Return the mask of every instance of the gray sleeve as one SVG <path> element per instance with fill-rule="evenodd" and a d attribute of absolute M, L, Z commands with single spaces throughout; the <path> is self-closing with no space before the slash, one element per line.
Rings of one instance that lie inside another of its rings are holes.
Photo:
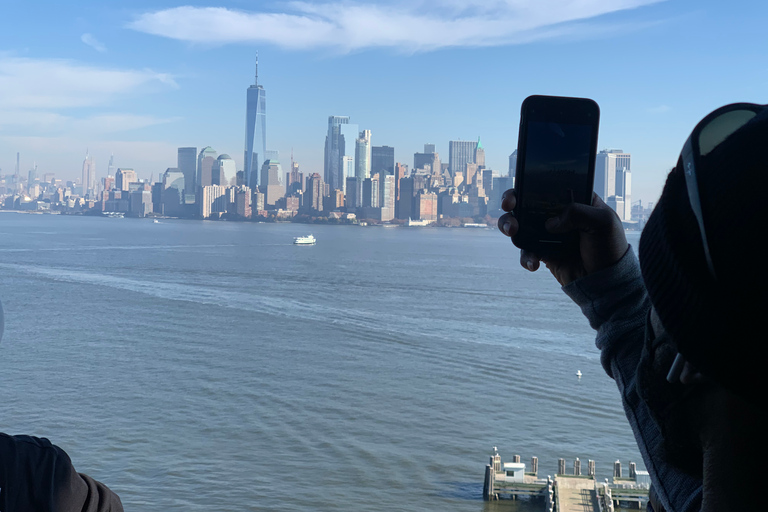
<path fill-rule="evenodd" d="M 615 381 L 620 392 L 625 412 L 652 480 L 656 495 L 668 512 L 686 512 L 699 510 L 701 505 L 701 480 L 690 476 L 668 465 L 663 458 L 663 438 L 645 403 L 637 393 L 636 371 L 643 350 L 646 318 L 650 305 L 639 268 L 639 261 L 630 247 L 623 257 L 612 267 L 577 280 L 563 287 L 564 292 L 579 306 L 593 328 L 597 331 L 596 344 L 601 353 L 601 362 L 605 370 Z"/>

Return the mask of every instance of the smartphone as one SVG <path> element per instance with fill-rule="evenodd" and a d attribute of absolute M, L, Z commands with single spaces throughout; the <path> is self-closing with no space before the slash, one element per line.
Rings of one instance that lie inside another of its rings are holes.
<path fill-rule="evenodd" d="M 560 214 L 565 206 L 573 202 L 591 204 L 593 189 L 599 122 L 599 106 L 592 99 L 535 95 L 525 99 L 522 105 L 517 154 L 517 163 L 514 188 L 517 200 L 514 212 L 519 224 L 518 232 L 512 239 L 513 243 L 520 248 L 542 255 L 558 254 L 578 246 L 578 234 L 556 235 L 549 233 L 544 226 L 545 221 Z"/>

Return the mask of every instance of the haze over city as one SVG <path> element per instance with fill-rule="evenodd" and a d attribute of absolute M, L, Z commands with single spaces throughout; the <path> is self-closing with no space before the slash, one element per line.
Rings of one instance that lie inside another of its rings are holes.
<path fill-rule="evenodd" d="M 238 2 L 182 5 L 169 2 L 120 6 L 83 1 L 74 6 L 48 2 L 7 5 L 0 54 L 0 174 L 13 172 L 18 151 L 22 174 L 36 163 L 40 173 L 51 172 L 64 179 L 79 178 L 86 149 L 94 158 L 99 177 L 104 175 L 112 152 L 117 166 L 134 168 L 142 179 L 157 176 L 175 163 L 178 146 L 210 146 L 233 157 L 239 170 L 243 165 L 246 88 L 252 83 L 257 50 L 260 64 L 260 81 L 268 91 L 267 148 L 278 151 L 284 161 L 292 153 L 304 172 L 322 172 L 324 143 L 329 115 L 349 116 L 354 123 L 372 132 L 372 144 L 395 147 L 395 160 L 409 164 L 425 143 L 435 143 L 437 152 L 448 155 L 448 140 L 483 140 L 487 166 L 505 175 L 509 155 L 516 147 L 520 102 L 531 93 L 593 97 L 603 109 L 599 148 L 620 148 L 633 155 L 633 200 L 654 201 L 691 128 L 702 116 L 719 105 L 735 101 L 763 102 L 768 72 L 761 63 L 766 5 L 747 1 L 737 9 L 715 2 L 620 0 L 592 3 L 557 1 L 519 3 L 451 2 L 377 4 L 361 3 L 271 3 L 255 6 Z"/>

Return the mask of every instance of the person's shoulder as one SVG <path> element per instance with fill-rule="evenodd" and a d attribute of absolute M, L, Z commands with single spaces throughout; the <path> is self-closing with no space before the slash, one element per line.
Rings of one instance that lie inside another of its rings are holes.
<path fill-rule="evenodd" d="M 40 461 L 47 460 L 52 461 L 58 464 L 64 463 L 69 464 L 71 460 L 64 450 L 52 443 L 46 438 L 27 435 L 9 435 L 4 433 L 0 433 L 0 457 L 5 458 L 12 457 L 18 461 L 25 459 L 32 461 Z"/>

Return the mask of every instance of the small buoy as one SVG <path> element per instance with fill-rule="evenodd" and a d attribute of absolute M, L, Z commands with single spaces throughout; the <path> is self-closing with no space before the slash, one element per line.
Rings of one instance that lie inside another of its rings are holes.
<path fill-rule="evenodd" d="M 582 374 L 580 370 L 577 370 L 576 375 L 579 378 L 583 377 L 582 376 Z"/>

